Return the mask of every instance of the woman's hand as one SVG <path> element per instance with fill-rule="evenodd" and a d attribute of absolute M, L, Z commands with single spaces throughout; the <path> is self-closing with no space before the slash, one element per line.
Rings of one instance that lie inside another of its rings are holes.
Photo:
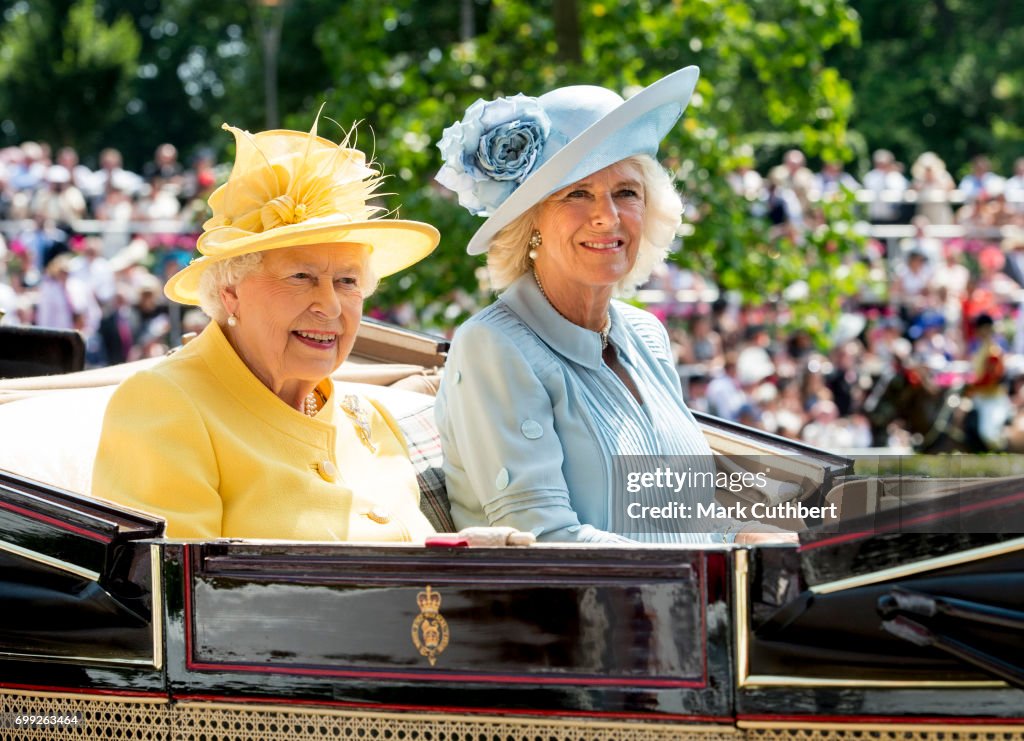
<path fill-rule="evenodd" d="M 511 527 L 474 526 L 465 528 L 459 531 L 458 535 L 467 539 L 470 546 L 527 546 L 532 544 L 537 540 L 532 532 L 520 531 Z"/>
<path fill-rule="evenodd" d="M 511 547 L 529 546 L 536 542 L 536 538 L 533 533 L 509 527 L 474 526 L 465 528 L 456 533 L 441 533 L 425 538 L 426 547 Z"/>

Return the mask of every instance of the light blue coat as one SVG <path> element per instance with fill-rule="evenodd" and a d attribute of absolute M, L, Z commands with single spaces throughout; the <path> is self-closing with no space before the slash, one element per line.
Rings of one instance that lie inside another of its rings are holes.
<path fill-rule="evenodd" d="M 695 470 L 713 470 L 712 453 L 682 397 L 681 386 L 666 331 L 654 315 L 617 301 L 612 301 L 610 341 L 645 402 L 639 405 L 621 380 L 603 361 L 599 335 L 569 322 L 552 308 L 529 273 L 516 280 L 495 302 L 461 326 L 455 334 L 435 408 L 444 453 L 447 488 L 456 527 L 491 524 L 533 531 L 541 541 L 616 541 L 622 538 L 608 531 L 616 522 L 629 522 L 628 528 L 617 527 L 619 534 L 647 542 L 707 542 L 720 536 L 666 531 L 665 524 L 646 519 L 624 520 L 612 510 L 624 506 L 624 466 L 634 468 L 646 456 L 678 456 Z M 698 486 L 681 492 L 678 500 L 691 504 L 713 502 L 713 486 Z"/>

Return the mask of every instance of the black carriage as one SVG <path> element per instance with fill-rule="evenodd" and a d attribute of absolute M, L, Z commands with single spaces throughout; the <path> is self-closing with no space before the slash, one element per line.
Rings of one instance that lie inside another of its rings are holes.
<path fill-rule="evenodd" d="M 0 382 L 0 394 L 19 399 L 0 407 L 0 719 L 3 738 L 292 739 L 305 738 L 468 739 L 885 738 L 1019 738 L 1024 730 L 1024 479 L 944 481 L 923 496 L 921 483 L 859 476 L 848 459 L 706 417 L 700 419 L 713 448 L 737 466 L 754 467 L 762 455 L 774 456 L 776 476 L 795 485 L 792 501 L 841 506 L 842 524 L 803 528 L 800 546 L 533 546 L 525 548 L 466 548 L 450 537 L 422 546 L 221 540 L 194 542 L 165 539 L 161 520 L 88 498 L 80 485 L 96 414 L 122 370 Z M 443 362 L 443 347 L 404 332 L 370 327 L 356 359 L 344 367 L 376 382 L 429 385 L 432 367 Z M 430 397 L 394 388 L 398 420 L 421 431 L 430 411 Z M 436 474 L 436 445 L 416 446 L 425 491 Z M 424 504 L 444 530 L 443 499 L 434 486 Z M 66 428 L 49 415 L 56 409 L 68 416 Z"/>

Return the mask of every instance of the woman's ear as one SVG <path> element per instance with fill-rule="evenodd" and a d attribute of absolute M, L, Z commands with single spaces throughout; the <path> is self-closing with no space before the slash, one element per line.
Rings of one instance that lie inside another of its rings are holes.
<path fill-rule="evenodd" d="M 239 301 L 236 287 L 232 286 L 225 286 L 220 289 L 220 297 L 223 305 L 228 315 L 237 315 L 238 311 Z"/>

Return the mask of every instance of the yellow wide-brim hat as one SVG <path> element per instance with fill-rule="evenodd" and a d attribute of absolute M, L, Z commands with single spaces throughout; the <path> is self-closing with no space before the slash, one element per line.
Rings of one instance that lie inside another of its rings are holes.
<path fill-rule="evenodd" d="M 213 213 L 196 245 L 201 255 L 170 279 L 163 290 L 168 298 L 180 303 L 198 305 L 200 279 L 210 264 L 246 254 L 289 247 L 331 243 L 355 243 L 370 247 L 369 266 L 378 279 L 410 266 L 430 254 L 439 243 L 439 231 L 429 224 L 381 216 L 382 208 L 367 204 L 382 180 L 379 172 L 366 162 L 365 155 L 359 150 L 316 136 L 316 121 L 311 131 L 273 130 L 253 134 L 224 124 L 236 139 L 236 157 L 229 179 L 213 193 L 208 201 Z"/>

